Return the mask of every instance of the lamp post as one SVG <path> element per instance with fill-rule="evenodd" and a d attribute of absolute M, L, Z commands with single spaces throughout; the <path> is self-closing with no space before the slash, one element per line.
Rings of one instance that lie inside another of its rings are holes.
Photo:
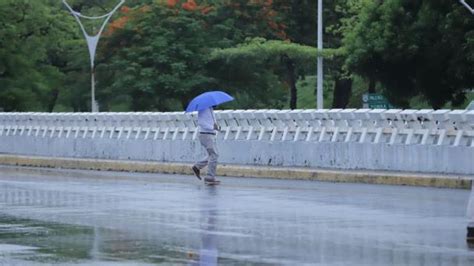
<path fill-rule="evenodd" d="M 317 109 L 322 109 L 324 108 L 323 99 L 323 57 L 319 54 L 317 61 Z M 318 0 L 318 33 L 317 47 L 319 52 L 322 52 L 323 46 L 323 2 L 322 0 Z"/>
<path fill-rule="evenodd" d="M 96 50 L 97 46 L 101 35 L 105 27 L 105 26 L 112 16 L 125 1 L 126 0 L 121 0 L 115 7 L 112 11 L 104 15 L 100 16 L 87 16 L 83 15 L 79 12 L 74 11 L 71 7 L 66 1 L 67 0 L 62 0 L 64 4 L 68 9 L 74 17 L 80 26 L 81 29 L 87 42 L 90 57 L 91 71 L 91 112 L 99 112 L 98 104 L 95 99 L 95 63 L 94 65 Z M 84 19 L 95 20 L 104 19 L 101 27 L 99 31 L 96 35 L 89 35 L 85 29 L 80 19 L 82 18 Z"/>
<path fill-rule="evenodd" d="M 469 245 L 474 247 L 474 182 L 472 185 L 470 198 L 467 211 L 469 218 L 470 221 L 467 226 L 467 234 L 466 239 Z M 462 3 L 474 16 L 474 8 L 464 0 L 460 0 L 461 5 Z"/>
<path fill-rule="evenodd" d="M 463 0 L 460 0 L 461 4 L 463 4 L 474 16 L 474 8 L 470 6 L 471 5 L 465 2 L 467 1 Z"/>

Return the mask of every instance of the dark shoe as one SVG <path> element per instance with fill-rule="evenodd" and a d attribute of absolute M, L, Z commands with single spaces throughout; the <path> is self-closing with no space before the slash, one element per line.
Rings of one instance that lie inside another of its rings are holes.
<path fill-rule="evenodd" d="M 193 166 L 192 169 L 196 177 L 200 180 L 201 180 L 200 171 L 196 166 Z"/>
<path fill-rule="evenodd" d="M 215 179 L 216 178 L 204 178 L 204 180 L 205 184 L 210 185 L 216 185 L 220 184 L 220 181 Z"/>
<path fill-rule="evenodd" d="M 469 223 L 467 229 L 467 239 L 466 237 L 467 242 L 474 243 L 474 223 Z"/>

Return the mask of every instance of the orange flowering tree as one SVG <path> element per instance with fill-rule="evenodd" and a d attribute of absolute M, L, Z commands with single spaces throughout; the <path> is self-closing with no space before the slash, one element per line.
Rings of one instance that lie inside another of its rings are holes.
<path fill-rule="evenodd" d="M 266 69 L 263 60 L 236 63 L 231 73 L 209 59 L 213 48 L 225 48 L 232 47 L 250 37 L 264 37 L 274 39 L 287 39 L 284 24 L 279 12 L 273 8 L 273 0 L 235 0 L 231 1 L 203 0 L 162 0 L 131 8 L 126 6 L 121 9 L 118 17 L 112 21 L 106 33 L 106 38 L 103 44 L 108 49 L 101 49 L 102 56 L 108 59 L 97 69 L 109 78 L 103 81 L 104 91 L 109 93 L 101 100 L 103 104 L 125 98 L 129 100 L 131 110 L 174 110 L 184 108 L 192 97 L 204 91 L 215 88 L 225 88 L 231 92 L 242 94 L 242 98 L 252 99 L 253 106 L 265 107 L 270 105 L 283 107 L 286 95 L 277 88 L 282 85 L 270 69 Z"/>

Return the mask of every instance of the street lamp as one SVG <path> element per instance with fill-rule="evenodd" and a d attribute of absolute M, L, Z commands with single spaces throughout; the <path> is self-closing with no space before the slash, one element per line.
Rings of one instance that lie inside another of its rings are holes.
<path fill-rule="evenodd" d="M 472 185 L 471 191 L 471 195 L 468 206 L 468 210 L 467 211 L 469 215 L 470 213 L 470 221 L 467 226 L 467 242 L 471 244 L 474 244 L 474 212 L 472 209 L 474 206 L 474 193 L 474 182 Z M 469 5 L 465 0 L 460 0 L 461 5 L 462 3 L 474 16 L 474 8 Z"/>
<path fill-rule="evenodd" d="M 91 112 L 99 112 L 98 104 L 95 99 L 95 64 L 94 64 L 97 45 L 99 41 L 101 35 L 105 27 L 105 26 L 112 16 L 125 1 L 126 0 L 121 0 L 112 11 L 104 15 L 92 17 L 83 15 L 79 12 L 74 11 L 68 3 L 64 0 L 63 1 L 64 5 L 67 7 L 78 23 L 86 39 L 90 56 L 91 70 Z M 95 20 L 104 19 L 101 27 L 99 31 L 96 35 L 89 35 L 85 29 L 80 19 L 82 18 L 84 19 Z"/>
<path fill-rule="evenodd" d="M 323 57 L 319 54 L 317 61 L 317 109 L 322 109 L 324 108 L 323 99 Z M 318 34 L 317 47 L 319 52 L 322 52 L 323 46 L 323 2 L 322 0 L 318 0 Z"/>
<path fill-rule="evenodd" d="M 474 8 L 470 6 L 471 5 L 465 2 L 467 1 L 463 0 L 460 0 L 461 4 L 463 4 L 473 15 L 474 13 Z"/>

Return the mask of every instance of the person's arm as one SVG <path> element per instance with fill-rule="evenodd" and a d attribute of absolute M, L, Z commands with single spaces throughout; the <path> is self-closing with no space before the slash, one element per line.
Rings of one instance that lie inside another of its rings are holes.
<path fill-rule="evenodd" d="M 220 131 L 221 129 L 221 128 L 218 124 L 215 117 L 214 113 L 213 108 L 211 108 L 211 112 L 214 122 L 214 130 Z"/>

